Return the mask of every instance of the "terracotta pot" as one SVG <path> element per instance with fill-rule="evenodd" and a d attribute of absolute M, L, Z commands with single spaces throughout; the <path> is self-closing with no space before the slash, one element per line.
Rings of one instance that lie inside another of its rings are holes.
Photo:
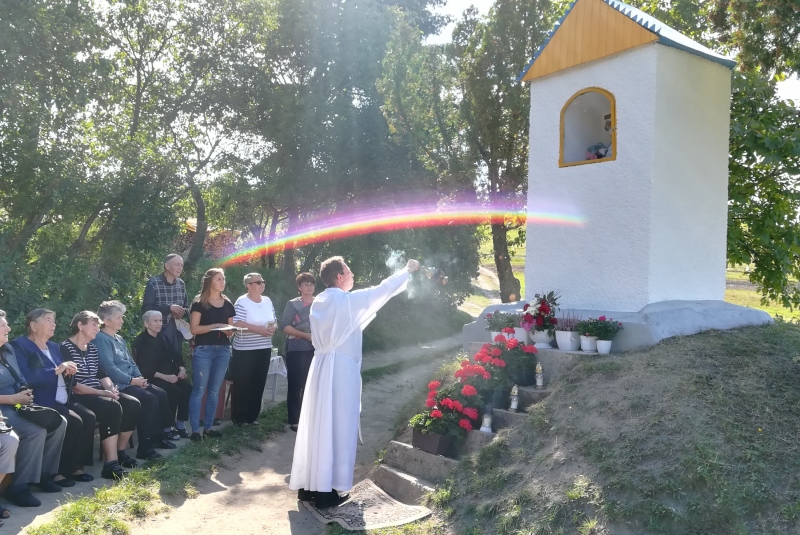
<path fill-rule="evenodd" d="M 432 454 L 452 457 L 454 450 L 454 444 L 451 438 L 437 434 L 429 433 L 423 433 L 414 427 L 412 434 L 412 446 Z"/>

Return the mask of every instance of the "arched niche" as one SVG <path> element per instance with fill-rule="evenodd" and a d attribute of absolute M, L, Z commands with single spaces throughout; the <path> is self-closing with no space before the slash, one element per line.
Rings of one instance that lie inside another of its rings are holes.
<path fill-rule="evenodd" d="M 562 109 L 560 131 L 561 132 L 559 166 L 563 167 L 610 161 L 616 159 L 616 134 L 615 99 L 611 93 L 599 88 L 593 87 L 581 90 L 571 97 Z M 591 148 L 596 148 L 593 152 L 595 159 L 589 156 Z"/>

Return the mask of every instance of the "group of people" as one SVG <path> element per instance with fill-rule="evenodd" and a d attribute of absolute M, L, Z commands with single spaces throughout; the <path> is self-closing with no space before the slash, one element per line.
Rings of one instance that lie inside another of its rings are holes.
<path fill-rule="evenodd" d="M 174 449 L 179 438 L 197 441 L 221 435 L 213 427 L 219 392 L 228 371 L 233 383 L 231 415 L 234 425 L 257 425 L 272 352 L 272 338 L 279 327 L 287 336 L 288 424 L 297 433 L 290 485 L 302 500 L 313 500 L 318 507 L 336 506 L 346 500 L 352 484 L 360 415 L 362 332 L 388 300 L 405 289 L 410 273 L 420 266 L 412 259 L 405 268 L 375 287 L 351 292 L 355 276 L 340 256 L 323 261 L 319 274 L 327 289 L 315 298 L 316 279 L 308 272 L 296 276 L 298 297 L 289 301 L 279 320 L 271 300 L 263 294 L 266 283 L 259 273 L 248 273 L 242 281 L 246 290 L 233 304 L 224 293 L 226 282 L 224 270 L 215 267 L 204 273 L 200 292 L 190 305 L 182 279 L 183 259 L 174 253 L 165 258 L 163 273 L 147 281 L 142 308 L 143 331 L 131 342 L 132 352 L 120 334 L 127 307 L 119 300 L 103 301 L 96 312 L 80 311 L 70 321 L 70 336 L 59 344 L 52 341 L 56 328 L 56 314 L 51 310 L 36 307 L 25 318 L 26 334 L 9 341 L 10 328 L 4 311 L 0 310 L 0 480 L 13 472 L 13 480 L 4 493 L 8 501 L 24 508 L 42 505 L 30 489 L 53 493 L 93 479 L 83 468 L 93 464 L 94 433 L 98 426 L 103 460 L 102 478 L 121 479 L 140 461 L 162 458 L 157 449 Z M 191 381 L 183 360 L 183 341 L 193 338 Z M 136 429 L 138 442 L 135 458 L 127 452 Z M 8 518 L 9 511 L 0 506 L 0 518 Z M 205 410 L 201 428 L 201 403 L 205 396 Z"/>
<path fill-rule="evenodd" d="M 35 308 L 25 318 L 25 334 L 9 341 L 10 327 L 5 312 L 0 312 L 0 480 L 13 472 L 13 480 L 4 493 L 7 501 L 21 507 L 36 507 L 42 503 L 31 491 L 54 492 L 94 479 L 83 468 L 93 464 L 94 436 L 98 428 L 103 461 L 102 478 L 121 479 L 139 462 L 162 458 L 157 449 L 176 449 L 175 440 L 186 439 L 197 441 L 221 435 L 213 429 L 219 393 L 228 371 L 232 380 L 232 421 L 239 426 L 257 425 L 272 349 L 272 338 L 279 325 L 271 299 L 264 295 L 264 278 L 259 273 L 249 273 L 243 280 L 246 293 L 232 303 L 224 293 L 226 282 L 223 269 L 213 268 L 204 273 L 200 292 L 190 305 L 181 276 L 184 262 L 178 254 L 165 257 L 163 273 L 147 281 L 142 308 L 142 331 L 128 344 L 121 334 L 127 308 L 119 300 L 103 301 L 96 312 L 80 311 L 71 320 L 69 338 L 55 343 L 56 315 L 51 309 Z M 296 278 L 300 297 L 288 303 L 279 326 L 288 334 L 289 401 L 292 429 L 297 430 L 303 386 L 313 354 L 308 318 L 316 280 L 306 272 Z M 183 360 L 183 340 L 194 338 L 190 374 Z M 136 429 L 138 445 L 134 456 L 128 453 Z M 10 511 L 0 506 L 0 518 L 7 518 Z M 205 396 L 204 418 L 201 423 L 201 405 Z"/>

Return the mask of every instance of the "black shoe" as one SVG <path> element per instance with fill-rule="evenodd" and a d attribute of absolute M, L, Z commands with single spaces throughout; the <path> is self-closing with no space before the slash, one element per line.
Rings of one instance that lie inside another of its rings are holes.
<path fill-rule="evenodd" d="M 164 440 L 179 440 L 181 437 L 177 430 L 172 429 L 172 430 L 164 432 L 162 436 Z"/>
<path fill-rule="evenodd" d="M 350 493 L 338 494 L 337 491 L 333 490 L 329 492 L 317 492 L 314 505 L 319 509 L 336 507 L 346 502 L 350 497 Z"/>
<path fill-rule="evenodd" d="M 150 461 L 164 458 L 162 455 L 151 448 L 142 452 L 137 452 L 136 458 L 141 460 Z"/>
<path fill-rule="evenodd" d="M 197 443 L 201 442 L 203 438 L 201 434 L 199 433 L 192 433 L 190 437 L 190 441 Z"/>
<path fill-rule="evenodd" d="M 41 505 L 41 501 L 37 498 L 26 488 L 18 491 L 13 491 L 8 488 L 5 492 L 5 496 L 6 500 L 19 507 L 37 507 Z"/>
<path fill-rule="evenodd" d="M 86 473 L 76 475 L 74 474 L 69 476 L 68 479 L 77 482 L 90 482 L 94 480 L 94 477 Z M 57 485 L 62 482 L 56 482 Z"/>
<path fill-rule="evenodd" d="M 127 476 L 128 476 L 128 472 L 123 469 L 119 462 L 114 462 L 116 463 L 105 465 L 101 472 L 101 477 L 105 479 L 116 480 L 120 480 Z"/>
<path fill-rule="evenodd" d="M 299 489 L 297 496 L 298 501 L 302 501 L 309 502 L 313 501 L 315 498 L 317 493 L 314 491 L 308 491 L 304 489 Z"/>
<path fill-rule="evenodd" d="M 221 425 L 221 421 L 220 419 L 214 418 L 213 421 L 213 426 L 217 426 Z"/>
<path fill-rule="evenodd" d="M 118 460 L 120 467 L 132 469 L 138 467 L 138 462 L 125 451 L 121 449 L 118 453 Z"/>
<path fill-rule="evenodd" d="M 152 441 L 152 447 L 159 449 L 176 449 L 177 445 L 164 439 L 156 440 Z"/>
<path fill-rule="evenodd" d="M 294 432 L 297 432 L 298 429 L 298 425 L 294 424 L 295 425 L 290 425 L 290 430 Z"/>
<path fill-rule="evenodd" d="M 181 439 L 185 439 L 190 438 L 190 433 L 185 429 L 180 429 L 176 430 L 177 433 Z"/>
<path fill-rule="evenodd" d="M 217 438 L 222 436 L 223 435 L 219 432 L 215 430 L 211 429 L 212 430 L 205 430 L 204 433 L 204 437 L 209 438 Z"/>
<path fill-rule="evenodd" d="M 70 487 L 75 485 L 75 483 L 66 479 L 57 482 L 50 479 L 36 483 L 32 484 L 43 492 L 52 493 L 57 493 L 62 491 L 62 487 Z"/>

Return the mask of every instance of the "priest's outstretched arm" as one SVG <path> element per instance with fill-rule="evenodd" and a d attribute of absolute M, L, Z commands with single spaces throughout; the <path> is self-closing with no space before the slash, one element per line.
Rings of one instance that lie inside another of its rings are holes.
<path fill-rule="evenodd" d="M 385 279 L 378 285 L 373 287 L 350 292 L 350 305 L 354 324 L 359 325 L 362 330 L 374 319 L 377 312 L 393 297 L 406 289 L 410 273 L 419 269 L 419 263 L 415 260 L 409 260 L 405 268 Z"/>

